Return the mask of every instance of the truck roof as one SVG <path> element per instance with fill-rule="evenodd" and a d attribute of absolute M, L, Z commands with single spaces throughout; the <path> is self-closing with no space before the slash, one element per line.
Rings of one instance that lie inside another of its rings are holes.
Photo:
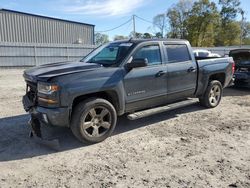
<path fill-rule="evenodd" d="M 122 42 L 126 42 L 124 43 L 129 42 L 139 44 L 139 43 L 146 42 L 162 41 L 163 42 L 175 42 L 181 44 L 187 43 L 188 41 L 184 39 L 170 39 L 172 38 L 164 39 L 136 39 L 130 38 L 132 39 L 122 40 L 118 40 L 113 42 L 113 43 Z"/>

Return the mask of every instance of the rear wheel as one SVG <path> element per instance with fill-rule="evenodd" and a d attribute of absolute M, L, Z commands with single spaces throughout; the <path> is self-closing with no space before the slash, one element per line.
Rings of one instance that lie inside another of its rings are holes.
<path fill-rule="evenodd" d="M 74 110 L 73 113 L 71 124 L 71 129 L 74 135 L 82 142 L 95 143 L 100 142 L 104 140 L 111 135 L 116 125 L 117 117 L 116 111 L 112 104 L 106 100 L 98 98 L 94 98 L 96 99 L 91 99 L 83 102 L 77 105 Z"/>
<path fill-rule="evenodd" d="M 213 108 L 219 105 L 220 102 L 222 97 L 223 90 L 222 86 L 220 82 L 216 80 L 213 80 L 212 82 L 211 80 L 206 90 L 204 95 L 200 98 L 199 98 L 201 105 L 202 105 L 208 108 Z"/>

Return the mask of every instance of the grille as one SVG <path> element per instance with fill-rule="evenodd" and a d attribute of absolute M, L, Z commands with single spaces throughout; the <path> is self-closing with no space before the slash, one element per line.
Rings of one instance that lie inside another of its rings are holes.
<path fill-rule="evenodd" d="M 31 81 L 26 81 L 27 85 L 26 92 L 26 94 L 33 103 L 36 104 L 37 96 L 37 87 L 36 83 L 30 82 Z"/>

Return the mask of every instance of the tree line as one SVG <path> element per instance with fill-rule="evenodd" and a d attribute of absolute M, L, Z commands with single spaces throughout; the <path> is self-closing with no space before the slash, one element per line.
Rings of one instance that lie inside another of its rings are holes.
<path fill-rule="evenodd" d="M 150 33 L 136 33 L 136 38 L 176 38 L 189 40 L 192 46 L 203 47 L 223 46 L 244 45 L 250 45 L 250 23 L 246 19 L 246 14 L 241 5 L 240 0 L 218 0 L 217 4 L 210 0 L 199 0 L 195 1 L 191 0 L 179 0 L 176 4 L 172 5 L 166 12 L 157 15 L 153 18 L 152 25 L 156 32 Z M 104 34 L 96 33 L 96 42 L 100 44 L 108 41 L 108 36 Z M 128 36 L 116 35 L 113 40 L 125 39 L 131 37 L 133 33 Z M 101 38 L 106 40 L 100 40 Z"/>

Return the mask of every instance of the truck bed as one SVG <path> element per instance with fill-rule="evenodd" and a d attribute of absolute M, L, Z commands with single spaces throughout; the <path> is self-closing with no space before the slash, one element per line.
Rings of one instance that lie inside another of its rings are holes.
<path fill-rule="evenodd" d="M 200 67 L 203 66 L 207 65 L 224 63 L 233 62 L 233 59 L 228 57 L 220 57 L 216 58 L 212 57 L 213 58 L 208 57 L 207 58 L 203 58 L 199 59 L 198 57 L 198 59 L 196 58 L 197 61 Z"/>

